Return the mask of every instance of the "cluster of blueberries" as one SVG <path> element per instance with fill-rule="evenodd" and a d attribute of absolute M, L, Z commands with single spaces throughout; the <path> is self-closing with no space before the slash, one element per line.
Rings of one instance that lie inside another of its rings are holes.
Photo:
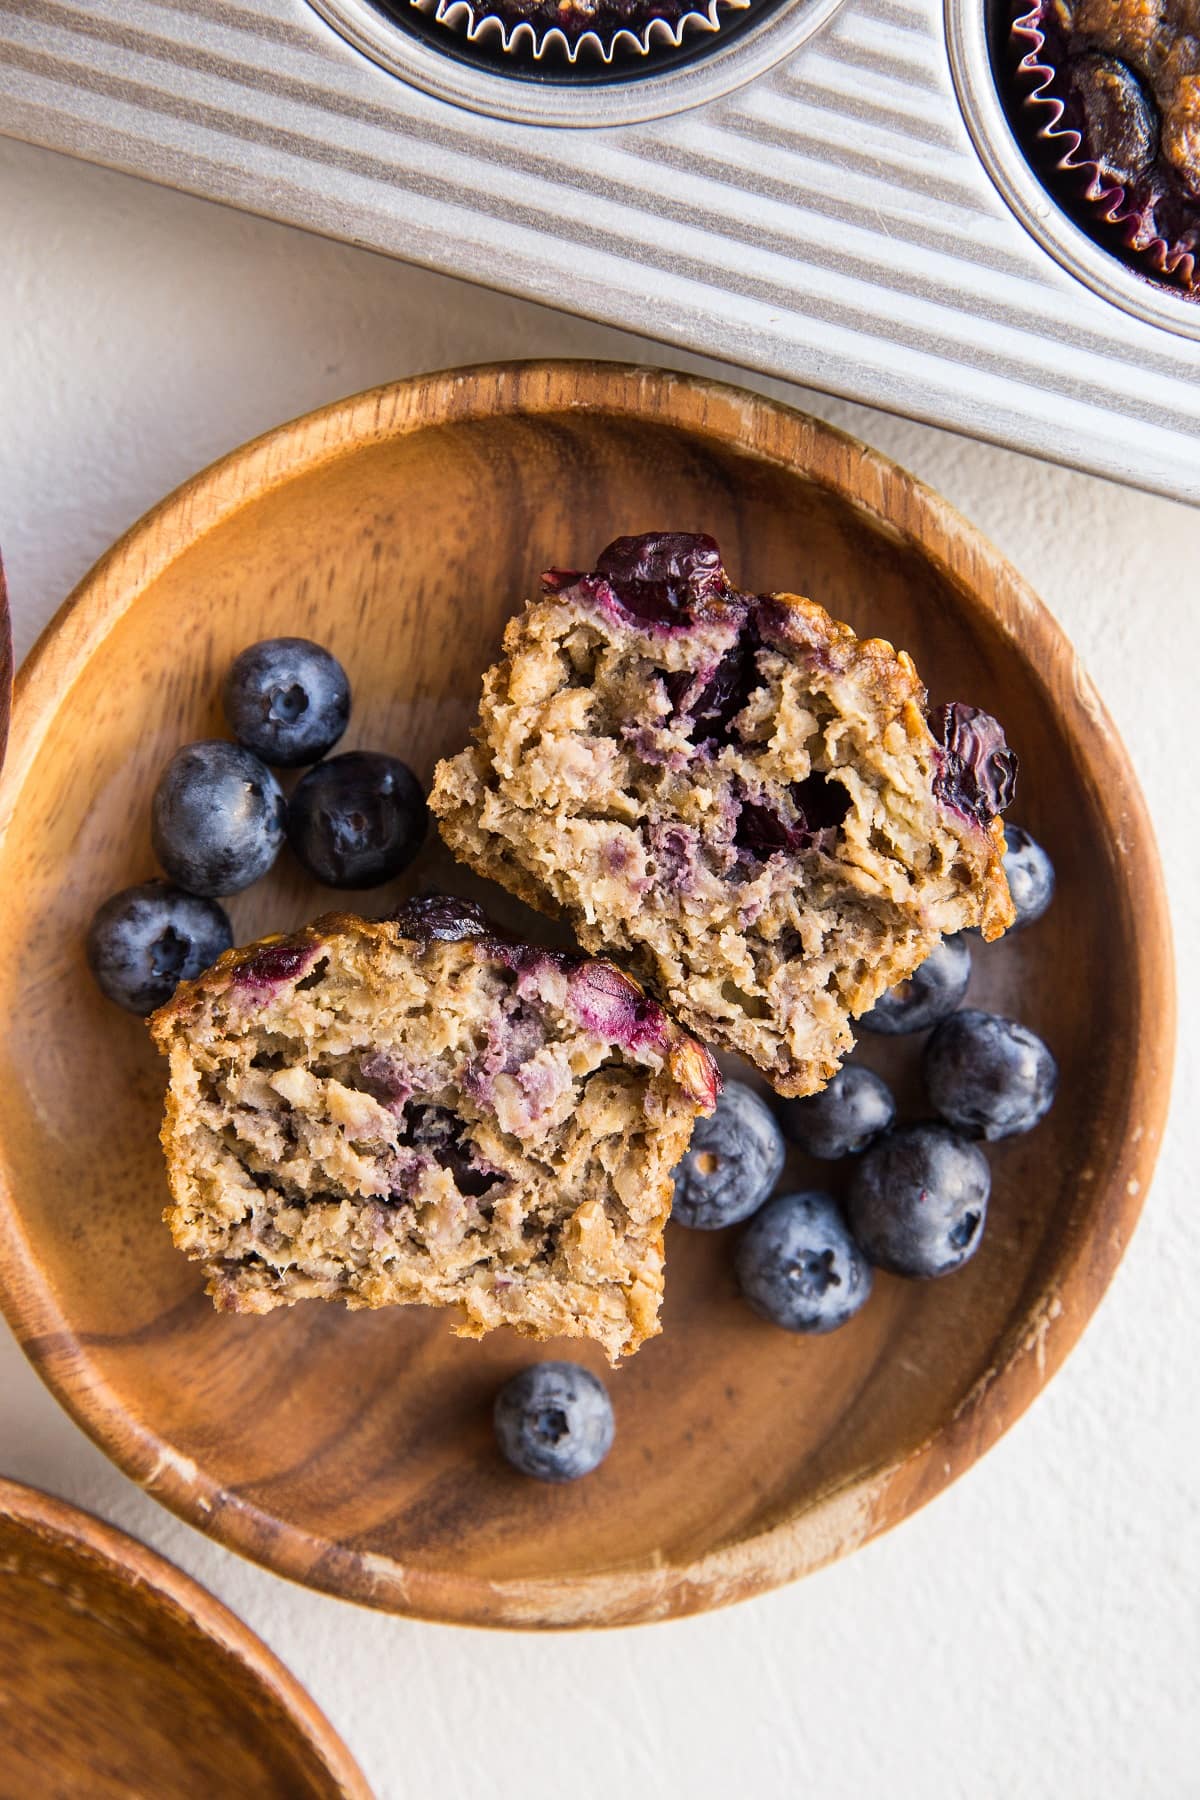
<path fill-rule="evenodd" d="M 1017 1021 L 961 1006 L 972 970 L 966 933 L 943 941 L 908 981 L 884 996 L 859 1024 L 889 1037 L 929 1031 L 921 1057 L 923 1084 L 936 1119 L 896 1127 L 896 1102 L 881 1076 L 851 1062 L 818 1095 L 767 1104 L 752 1088 L 729 1080 L 712 1116 L 698 1122 L 689 1150 L 676 1170 L 672 1221 L 688 1229 L 715 1230 L 746 1223 L 732 1259 L 741 1293 L 757 1315 L 794 1333 L 827 1333 L 849 1321 L 870 1296 L 874 1267 L 909 1278 L 941 1277 L 964 1265 L 981 1243 L 990 1189 L 990 1166 L 977 1140 L 994 1141 L 1027 1132 L 1043 1118 L 1054 1100 L 1058 1067 L 1039 1036 Z M 592 1471 L 609 1451 L 615 1427 L 605 1384 L 576 1364 L 552 1361 L 524 1369 L 501 1390 L 494 1413 L 498 1443 L 506 1458 L 522 1472 L 551 1482 L 569 1481 Z M 1019 930 L 1041 916 L 1052 900 L 1055 881 L 1051 859 L 1026 831 L 1007 827 L 1005 866 Z M 771 1195 L 783 1171 L 788 1140 L 819 1161 L 854 1159 L 843 1206 L 823 1188 Z"/>
<path fill-rule="evenodd" d="M 122 891 L 101 905 L 90 925 L 86 949 L 93 974 L 106 996 L 131 1011 L 145 1016 L 169 1000 L 179 982 L 196 977 L 234 942 L 230 922 L 218 899 L 244 890 L 270 870 L 286 840 L 301 865 L 318 881 L 335 888 L 368 888 L 393 878 L 415 857 L 429 822 L 423 789 L 408 766 L 387 754 L 360 751 L 328 756 L 350 721 L 351 689 L 345 670 L 331 653 L 305 638 L 285 637 L 255 643 L 234 659 L 221 691 L 225 716 L 236 743 L 214 738 L 184 746 L 172 757 L 159 779 L 152 802 L 152 844 L 168 880 L 153 880 Z M 307 767 L 288 798 L 272 770 Z"/>

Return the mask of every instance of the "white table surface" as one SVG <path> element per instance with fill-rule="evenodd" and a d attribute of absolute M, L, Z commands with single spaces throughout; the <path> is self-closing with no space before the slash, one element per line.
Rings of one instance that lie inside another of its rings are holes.
<path fill-rule="evenodd" d="M 1195 744 L 1200 635 L 1200 513 L 879 414 L 747 378 L 855 431 L 931 481 L 984 530 L 1031 580 L 1069 631 L 1129 743 L 1156 822 L 1174 904 L 1182 1022 L 1171 1126 L 1143 1219 L 1108 1298 L 1063 1372 L 1007 1437 L 958 1484 L 897 1531 L 799 1585 L 721 1613 L 638 1630 L 555 1638 L 468 1632 L 393 1619 L 307 1592 L 237 1558 L 175 1519 L 113 1468 L 58 1408 L 0 1325 L 0 1470 L 90 1507 L 173 1558 L 230 1604 L 289 1664 L 343 1734 L 380 1797 L 558 1800 L 617 1795 L 836 1800 L 1200 1795 L 1197 1682 L 1200 1665 L 1200 1242 L 1198 1076 L 1200 830 Z M 0 142 L 0 522 L 20 656 L 94 558 L 156 499 L 216 456 L 287 417 L 388 378 L 474 360 L 541 354 L 608 356 L 708 367 L 625 336 L 18 145 Z"/>

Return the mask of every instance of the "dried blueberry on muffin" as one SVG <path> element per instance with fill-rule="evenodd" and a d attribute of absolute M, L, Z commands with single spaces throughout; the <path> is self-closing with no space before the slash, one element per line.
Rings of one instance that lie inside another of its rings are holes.
<path fill-rule="evenodd" d="M 587 950 L 620 960 L 706 1043 L 747 1057 L 782 1095 L 810 1094 L 826 1083 L 853 1042 L 849 1023 L 914 972 L 942 939 L 975 925 L 991 940 L 1012 922 L 1000 813 L 1011 798 L 1016 762 L 995 719 L 966 705 L 931 710 L 911 658 L 881 639 L 862 639 L 812 601 L 787 593 L 747 594 L 731 583 L 712 537 L 654 533 L 609 544 L 592 573 L 554 569 L 543 578 L 543 592 L 508 624 L 501 660 L 487 672 L 473 745 L 437 768 L 430 803 L 446 843 L 461 860 L 544 912 L 563 915 Z"/>

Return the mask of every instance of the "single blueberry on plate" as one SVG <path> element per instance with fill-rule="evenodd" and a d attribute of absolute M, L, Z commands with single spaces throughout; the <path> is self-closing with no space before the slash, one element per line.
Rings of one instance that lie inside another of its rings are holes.
<path fill-rule="evenodd" d="M 898 1035 L 926 1030 L 953 1012 L 964 996 L 971 975 L 971 955 L 963 933 L 942 940 L 910 977 L 883 995 L 871 1010 L 860 1018 L 859 1023 L 865 1030 L 884 1035 Z"/>
<path fill-rule="evenodd" d="M 86 950 L 91 971 L 105 996 L 130 1011 L 144 1017 L 169 1001 L 180 981 L 193 979 L 233 945 L 231 925 L 223 909 L 212 900 L 196 897 L 157 879 L 124 890 L 110 898 L 95 912 L 87 933 Z"/>
<path fill-rule="evenodd" d="M 827 1333 L 844 1324 L 861 1308 L 871 1292 L 872 1273 L 833 1198 L 822 1191 L 781 1194 L 764 1205 L 751 1221 L 737 1246 L 735 1270 L 743 1294 L 755 1313 L 790 1332 Z"/>
<path fill-rule="evenodd" d="M 780 1101 L 779 1118 L 785 1136 L 811 1156 L 824 1160 L 834 1160 L 862 1152 L 870 1142 L 893 1125 L 896 1109 L 892 1093 L 881 1077 L 866 1067 L 852 1063 L 841 1069 L 819 1093 L 803 1098 Z"/>
<path fill-rule="evenodd" d="M 982 1238 L 991 1181 L 989 1165 L 981 1149 L 938 1123 L 923 1123 L 895 1129 L 870 1147 L 854 1166 L 846 1204 L 850 1229 L 868 1261 L 887 1271 L 912 1278 L 938 1277 L 956 1270 L 974 1254 Z"/>
<path fill-rule="evenodd" d="M 400 872 L 416 856 L 426 832 L 428 817 L 424 793 L 414 774 L 402 761 L 379 752 L 347 752 L 320 763 L 304 776 L 290 799 L 287 827 L 289 844 L 303 865 L 319 881 L 332 887 L 365 888 L 385 882 Z"/>
<path fill-rule="evenodd" d="M 561 1483 L 578 1479 L 598 1467 L 610 1450 L 615 1435 L 612 1405 L 604 1383 L 584 1368 L 568 1361 L 549 1361 L 528 1366 L 510 1379 L 500 1390 L 495 1400 L 493 1416 L 496 1437 L 503 1455 L 520 1472 L 547 1482 Z"/>
<path fill-rule="evenodd" d="M 1016 914 L 1012 930 L 1020 929 L 1041 917 L 1050 905 L 1055 889 L 1055 872 L 1049 856 L 1030 834 L 1020 827 L 1006 823 L 1005 829 L 1006 849 L 1003 864 Z"/>
<path fill-rule="evenodd" d="M 686 1227 L 711 1231 L 737 1223 L 756 1211 L 770 1193 L 783 1168 L 786 1152 L 783 1136 L 771 1110 L 756 1093 L 742 1082 L 728 1081 L 710 1117 L 698 1119 L 689 1148 L 676 1169 L 672 1219 Z"/>
<path fill-rule="evenodd" d="M 234 894 L 250 885 L 270 870 L 284 839 L 285 799 L 275 777 L 258 758 L 239 746 L 220 740 L 207 740 L 185 746 L 175 753 L 160 779 L 152 800 L 152 847 L 168 876 L 188 892 L 210 897 Z"/>
<path fill-rule="evenodd" d="M 1044 1042 L 1025 1025 L 981 1010 L 969 1009 L 954 1015 L 938 1027 L 925 1046 L 922 1065 L 926 1090 L 933 1107 L 948 1122 L 965 1133 L 993 1141 L 1027 1132 L 1043 1118 L 1054 1101 L 1058 1076 L 1057 1064 Z"/>
<path fill-rule="evenodd" d="M 270 764 L 289 768 L 313 763 L 326 754 L 341 737 L 349 720 L 351 697 L 349 681 L 340 663 L 326 649 L 304 638 L 285 637 L 261 641 L 242 651 L 230 667 L 223 688 L 223 704 L 227 721 L 238 742 Z"/>

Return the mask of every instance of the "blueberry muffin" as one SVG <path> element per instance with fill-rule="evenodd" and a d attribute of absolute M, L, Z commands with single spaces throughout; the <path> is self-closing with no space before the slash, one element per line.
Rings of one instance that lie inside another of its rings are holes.
<path fill-rule="evenodd" d="M 597 69 L 616 63 L 630 69 L 650 53 L 719 32 L 726 11 L 744 11 L 753 0 L 466 0 L 408 0 L 409 4 L 434 17 L 440 25 L 494 52 L 497 48 L 517 66 L 529 70 L 566 61 Z"/>
<path fill-rule="evenodd" d="M 968 706 L 952 705 L 927 718 L 926 696 L 909 656 L 878 639 L 861 640 L 812 601 L 788 594 L 748 595 L 732 587 L 711 537 L 658 535 L 616 540 L 591 572 L 550 570 L 542 594 L 507 626 L 501 660 L 486 674 L 474 744 L 437 768 L 430 803 L 450 850 L 533 906 L 566 917 L 586 949 L 621 960 L 705 1042 L 747 1057 L 782 1095 L 819 1090 L 853 1042 L 849 1022 L 914 970 L 943 936 L 975 925 L 993 939 L 1012 921 L 999 813 L 1011 797 L 1016 762 L 993 718 Z"/>
<path fill-rule="evenodd" d="M 528 24 L 540 43 L 550 31 L 559 31 L 571 44 L 590 32 L 595 34 L 607 45 L 622 31 L 641 39 L 652 21 L 661 21 L 675 32 L 684 19 L 705 11 L 704 0 L 629 0 L 481 0 L 475 9 L 479 15 L 498 20 L 510 33 L 522 24 Z"/>
<path fill-rule="evenodd" d="M 1031 10 L 1019 3 L 1013 31 L 1015 48 L 1023 57 L 1016 77 L 1030 121 L 1040 126 L 1041 144 L 1056 157 L 1057 175 L 1098 237 L 1190 291 L 1195 291 L 1200 240 L 1200 4 L 1195 0 L 1042 0 Z"/>
<path fill-rule="evenodd" d="M 203 1267 L 217 1309 L 259 1314 L 306 1298 L 339 1299 L 353 1309 L 415 1302 L 455 1309 L 459 1334 L 476 1337 L 501 1324 L 537 1338 L 591 1337 L 615 1360 L 656 1333 L 672 1175 L 698 1115 L 712 1110 L 720 1084 L 710 1056 L 611 964 L 501 940 L 469 903 L 430 899 L 378 924 L 335 913 L 294 935 L 229 952 L 152 1017 L 151 1031 L 171 1065 L 163 1138 L 173 1202 L 165 1215 L 177 1246 Z"/>

